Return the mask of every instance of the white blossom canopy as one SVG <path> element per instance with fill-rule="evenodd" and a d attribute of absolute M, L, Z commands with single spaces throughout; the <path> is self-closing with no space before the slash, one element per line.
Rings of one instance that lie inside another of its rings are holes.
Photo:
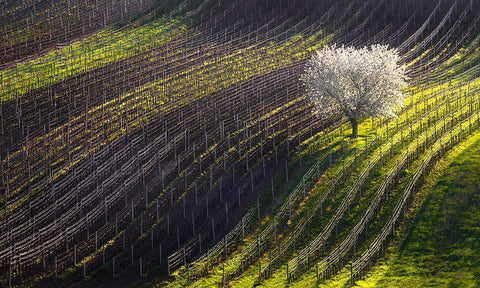
<path fill-rule="evenodd" d="M 314 104 L 315 112 L 322 117 L 334 116 L 343 114 L 349 118 L 352 123 L 368 117 L 396 117 L 395 108 L 403 106 L 405 99 L 402 89 L 406 86 L 405 68 L 399 65 L 399 55 L 396 49 L 391 49 L 383 45 L 373 45 L 368 48 L 364 47 L 359 49 L 351 47 L 345 47 L 327 46 L 317 51 L 306 63 L 305 72 L 301 77 L 306 89 L 307 98 Z"/>

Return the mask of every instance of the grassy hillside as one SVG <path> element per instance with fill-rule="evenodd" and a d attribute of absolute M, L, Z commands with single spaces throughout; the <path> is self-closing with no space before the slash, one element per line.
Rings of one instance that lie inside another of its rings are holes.
<path fill-rule="evenodd" d="M 478 242 L 479 238 L 478 224 L 479 210 L 478 205 L 479 177 L 480 133 L 477 132 L 463 142 L 459 144 L 435 165 L 424 185 L 418 192 L 405 221 L 397 233 L 397 238 L 388 249 L 385 258 L 379 261 L 365 279 L 358 281 L 354 287 L 477 287 L 479 283 L 479 272 Z M 350 287 L 350 273 L 348 266 L 334 278 L 323 283 L 320 287 Z"/>
<path fill-rule="evenodd" d="M 480 178 L 480 134 L 476 133 L 464 142 L 460 144 L 442 160 L 437 163 L 429 178 L 416 197 L 414 206 L 403 228 L 399 232 L 399 238 L 394 244 L 385 260 L 381 261 L 364 280 L 357 283 L 358 287 L 478 287 L 480 283 L 480 210 L 480 186 L 478 182 Z"/>
<path fill-rule="evenodd" d="M 474 287 L 479 285 L 479 261 L 480 97 L 480 0 L 468 1 L 365 0 L 277 1 L 244 0 L 92 1 L 55 0 L 49 1 L 4 1 L 0 7 L 0 74 L 0 287 L 170 287 L 348 287 L 354 285 L 361 287 Z M 359 125 L 359 138 L 351 139 L 351 126 L 343 115 L 318 118 L 300 80 L 307 59 L 326 44 L 360 47 L 378 43 L 397 48 L 408 77 L 405 106 L 395 108 L 399 118 L 366 118 Z"/>

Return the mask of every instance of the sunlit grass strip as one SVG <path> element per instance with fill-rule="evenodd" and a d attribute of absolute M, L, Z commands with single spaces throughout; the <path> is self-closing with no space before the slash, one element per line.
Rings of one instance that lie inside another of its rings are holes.
<path fill-rule="evenodd" d="M 109 63 L 127 58 L 166 43 L 175 37 L 185 34 L 186 26 L 178 19 L 164 20 L 160 22 L 154 22 L 137 28 L 133 28 L 121 31 L 115 31 L 111 26 L 93 35 L 60 49 L 55 49 L 40 57 L 29 61 L 19 63 L 14 67 L 0 71 L 0 95 L 1 101 L 8 101 L 24 94 L 30 90 L 45 87 L 52 83 L 58 82 L 74 75 L 85 72 Z"/>

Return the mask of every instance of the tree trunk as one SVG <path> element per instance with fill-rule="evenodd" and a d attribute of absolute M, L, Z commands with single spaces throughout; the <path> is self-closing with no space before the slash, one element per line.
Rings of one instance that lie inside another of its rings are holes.
<path fill-rule="evenodd" d="M 357 119 L 355 119 L 351 118 L 350 120 L 349 118 L 352 128 L 352 132 L 351 137 L 352 139 L 357 138 L 358 134 L 358 124 Z"/>

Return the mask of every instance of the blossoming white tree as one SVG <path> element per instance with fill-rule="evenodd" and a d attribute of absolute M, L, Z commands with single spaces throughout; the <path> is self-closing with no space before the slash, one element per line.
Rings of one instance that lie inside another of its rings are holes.
<path fill-rule="evenodd" d="M 305 85 L 307 97 L 314 105 L 315 112 L 322 117 L 329 117 L 342 114 L 348 117 L 352 126 L 352 138 L 356 138 L 358 134 L 358 122 L 368 117 L 377 117 L 381 116 L 392 117 L 397 117 L 394 112 L 395 108 L 403 106 L 405 99 L 402 89 L 406 86 L 405 68 L 399 65 L 399 56 L 397 50 L 381 45 L 373 45 L 368 48 L 357 49 L 350 47 L 327 46 L 315 53 L 306 63 L 305 72 L 301 78 Z"/>

